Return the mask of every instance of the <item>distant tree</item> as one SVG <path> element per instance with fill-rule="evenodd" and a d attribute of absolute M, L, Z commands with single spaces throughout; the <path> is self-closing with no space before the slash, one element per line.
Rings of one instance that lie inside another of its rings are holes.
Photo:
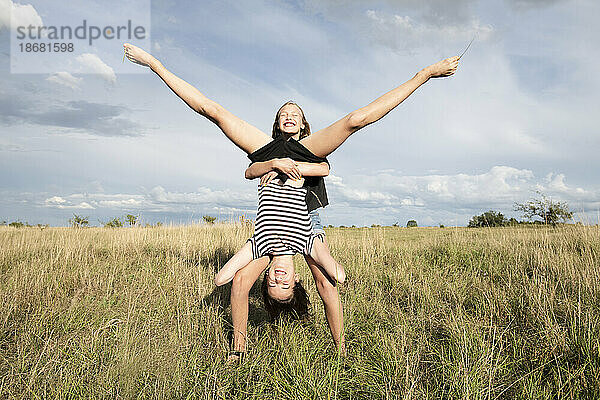
<path fill-rule="evenodd" d="M 406 226 L 410 228 L 413 227 L 417 227 L 418 225 L 416 220 L 410 220 L 408 221 Z"/>
<path fill-rule="evenodd" d="M 203 220 L 208 224 L 214 224 L 215 220 L 216 222 L 216 217 L 210 216 L 205 216 L 207 215 L 203 216 Z"/>
<path fill-rule="evenodd" d="M 441 228 L 445 228 L 445 226 L 444 225 L 440 223 L 439 226 Z"/>
<path fill-rule="evenodd" d="M 469 222 L 468 227 L 495 227 L 504 226 L 508 223 L 502 213 L 490 210 L 478 216 L 473 216 Z"/>
<path fill-rule="evenodd" d="M 538 191 L 539 198 L 534 198 L 524 203 L 515 203 L 514 210 L 522 212 L 523 216 L 529 220 L 540 218 L 544 224 L 552 224 L 554 227 L 559 221 L 566 222 L 573 218 L 573 212 L 569 210 L 569 205 L 565 202 L 558 202 L 548 198 L 542 193 Z"/>
<path fill-rule="evenodd" d="M 132 227 L 136 225 L 137 221 L 139 216 L 134 215 L 130 214 L 127 214 L 126 217 L 125 217 L 129 225 L 130 226 Z"/>
<path fill-rule="evenodd" d="M 13 221 L 8 224 L 8 226 L 16 228 L 21 228 L 25 226 L 26 226 L 26 222 L 25 224 L 19 221 Z"/>
<path fill-rule="evenodd" d="M 392 225 L 394 227 L 398 227 L 399 226 L 397 222 Z"/>
<path fill-rule="evenodd" d="M 87 227 L 89 224 L 89 217 L 83 217 L 76 214 L 73 214 L 73 218 L 70 218 L 68 222 L 73 228 L 80 228 Z"/>
<path fill-rule="evenodd" d="M 512 226 L 520 225 L 519 224 L 520 222 L 513 217 L 512 217 L 508 220 L 507 225 Z"/>
<path fill-rule="evenodd" d="M 164 224 L 162 222 L 158 222 L 154 225 L 157 227 L 160 227 Z"/>
<path fill-rule="evenodd" d="M 372 223 L 371 228 L 374 228 L 381 227 L 381 225 L 377 224 L 373 224 Z"/>
<path fill-rule="evenodd" d="M 99 221 L 103 224 L 103 226 L 106 228 L 114 228 L 123 227 L 124 225 L 124 221 L 123 221 L 117 217 L 114 218 L 106 222 Z"/>

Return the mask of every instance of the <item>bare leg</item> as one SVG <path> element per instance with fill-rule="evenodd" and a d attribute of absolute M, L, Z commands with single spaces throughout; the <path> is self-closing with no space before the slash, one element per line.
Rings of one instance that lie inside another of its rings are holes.
<path fill-rule="evenodd" d="M 228 138 L 238 147 L 249 154 L 273 140 L 270 136 L 243 120 L 239 118 L 214 101 L 206 97 L 196 88 L 166 69 L 160 61 L 139 47 L 126 43 L 124 47 L 125 54 L 129 60 L 137 64 L 148 67 L 160 77 L 169 88 L 191 108 L 217 125 Z"/>
<path fill-rule="evenodd" d="M 337 287 L 333 285 L 320 266 L 309 256 L 305 256 L 305 260 L 309 266 L 316 284 L 318 292 L 323 302 L 327 321 L 332 337 L 337 349 L 344 355 L 346 354 L 344 333 L 343 328 L 343 307 L 340 300 Z M 324 246 L 327 246 L 326 241 Z"/>
<path fill-rule="evenodd" d="M 226 284 L 230 282 L 238 271 L 248 265 L 252 260 L 252 246 L 250 242 L 246 242 L 242 248 L 230 259 L 227 262 L 218 272 L 215 277 L 215 283 L 218 287 Z"/>
<path fill-rule="evenodd" d="M 342 283 L 345 281 L 346 275 L 343 266 L 336 261 L 331 255 L 328 247 L 326 243 L 317 238 L 315 238 L 310 255 L 313 260 L 318 264 L 323 267 L 324 271 L 333 279 L 338 282 Z"/>
<path fill-rule="evenodd" d="M 329 126 L 308 136 L 300 141 L 306 148 L 319 157 L 326 157 L 339 147 L 351 134 L 368 125 L 379 120 L 401 103 L 417 89 L 431 78 L 452 75 L 458 66 L 459 57 L 453 57 L 441 61 L 422 70 L 403 84 L 381 96 L 366 106 L 356 110 Z"/>
<path fill-rule="evenodd" d="M 234 340 L 233 351 L 245 351 L 246 345 L 247 321 L 248 321 L 249 295 L 250 290 L 260 275 L 269 264 L 269 257 L 265 256 L 252 261 L 244 268 L 238 271 L 233 279 L 231 291 L 231 309 L 234 333 Z"/>

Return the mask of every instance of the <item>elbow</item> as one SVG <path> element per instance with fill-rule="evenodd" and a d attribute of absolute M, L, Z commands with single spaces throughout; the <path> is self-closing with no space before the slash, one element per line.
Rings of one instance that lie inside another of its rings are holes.
<path fill-rule="evenodd" d="M 252 180 L 250 179 L 254 179 L 253 178 L 249 170 L 250 169 L 246 169 L 245 174 L 245 179 Z"/>
<path fill-rule="evenodd" d="M 328 164 L 326 163 L 322 163 L 323 167 L 323 175 L 324 177 L 329 175 L 330 173 L 330 169 Z"/>
<path fill-rule="evenodd" d="M 368 124 L 368 117 L 367 113 L 359 109 L 348 114 L 346 118 L 346 123 L 349 130 L 355 131 L 360 129 Z"/>

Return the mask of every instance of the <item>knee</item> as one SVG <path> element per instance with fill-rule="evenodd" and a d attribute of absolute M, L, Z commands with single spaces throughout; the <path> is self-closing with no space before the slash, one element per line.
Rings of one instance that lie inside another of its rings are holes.
<path fill-rule="evenodd" d="M 218 286 L 222 286 L 228 283 L 221 275 L 222 274 L 216 274 L 214 280 L 215 285 Z"/>
<path fill-rule="evenodd" d="M 367 114 L 363 111 L 359 109 L 354 111 L 347 115 L 346 122 L 349 128 L 353 130 L 357 130 L 363 127 L 367 124 Z"/>
<path fill-rule="evenodd" d="M 321 298 L 326 299 L 330 298 L 333 296 L 337 296 L 337 289 L 327 278 L 323 276 L 323 277 L 317 280 L 316 283 L 317 290 Z"/>
<path fill-rule="evenodd" d="M 237 272 L 232 281 L 231 296 L 241 296 L 246 295 L 250 292 L 251 285 L 248 284 L 249 280 L 245 275 L 242 270 Z"/>

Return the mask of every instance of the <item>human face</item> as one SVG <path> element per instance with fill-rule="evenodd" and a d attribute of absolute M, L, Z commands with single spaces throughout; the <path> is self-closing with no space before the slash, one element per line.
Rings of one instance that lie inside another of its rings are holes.
<path fill-rule="evenodd" d="M 290 299 L 293 295 L 293 290 L 296 283 L 299 279 L 298 275 L 295 272 L 295 270 L 291 256 L 289 256 L 289 260 L 280 260 L 274 259 L 273 264 L 269 269 L 266 276 L 267 284 L 267 291 L 270 297 L 278 301 L 284 301 Z"/>
<path fill-rule="evenodd" d="M 279 130 L 285 134 L 292 135 L 299 134 L 302 129 L 304 129 L 303 118 L 303 114 L 299 107 L 293 104 L 288 104 L 281 108 L 279 115 Z"/>

